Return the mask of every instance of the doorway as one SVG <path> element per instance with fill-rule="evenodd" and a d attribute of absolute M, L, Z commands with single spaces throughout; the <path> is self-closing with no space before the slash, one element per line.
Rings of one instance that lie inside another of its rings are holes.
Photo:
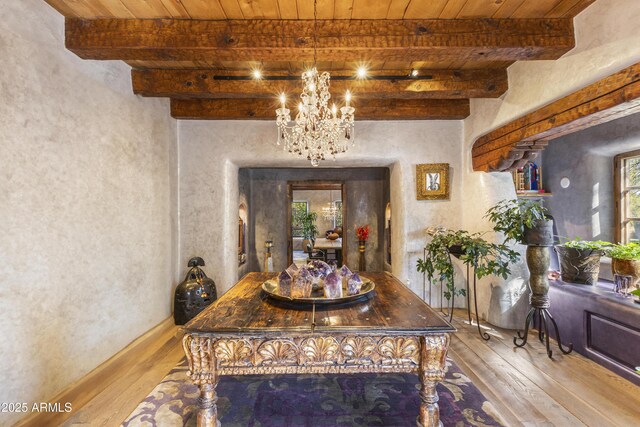
<path fill-rule="evenodd" d="M 346 263 L 347 245 L 347 239 L 343 237 L 343 225 L 347 223 L 346 198 L 346 187 L 344 181 L 287 181 L 288 203 L 287 225 L 288 235 L 288 263 L 305 264 L 312 259 L 319 259 L 329 263 L 334 262 L 339 266 Z"/>

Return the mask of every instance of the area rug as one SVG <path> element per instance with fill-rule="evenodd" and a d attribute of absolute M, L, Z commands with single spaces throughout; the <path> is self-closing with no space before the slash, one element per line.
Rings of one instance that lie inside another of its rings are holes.
<path fill-rule="evenodd" d="M 322 375 L 281 375 L 221 376 L 218 387 L 218 414 L 222 427 L 248 426 L 252 427 L 381 426 L 397 427 L 406 426 L 415 426 L 419 403 L 418 392 L 420 388 L 417 374 L 384 374 Z M 164 427 L 196 426 L 198 388 L 190 383 L 186 375 L 186 361 L 182 360 L 138 406 L 123 423 L 123 427 L 151 426 Z M 448 372 L 444 381 L 438 385 L 440 416 L 444 426 L 501 426 L 493 407 L 480 392 L 452 361 L 448 360 Z"/>

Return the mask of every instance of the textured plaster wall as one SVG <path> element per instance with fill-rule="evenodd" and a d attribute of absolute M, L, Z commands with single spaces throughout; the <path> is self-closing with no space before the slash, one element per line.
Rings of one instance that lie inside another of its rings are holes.
<path fill-rule="evenodd" d="M 287 265 L 287 181 L 323 180 L 344 181 L 346 188 L 346 221 L 343 229 L 346 242 L 347 266 L 357 270 L 359 257 L 355 232 L 356 225 L 370 224 L 370 235 L 365 255 L 368 271 L 384 271 L 384 210 L 389 198 L 388 187 L 388 168 L 349 168 L 345 169 L 327 168 L 323 169 L 303 168 L 293 168 L 273 169 L 251 169 L 251 187 L 253 214 L 250 220 L 250 233 L 252 241 L 250 253 L 251 271 L 262 271 L 264 252 L 264 240 L 269 239 L 274 241 L 273 255 L 274 269 L 283 270 Z M 312 194 L 310 209 L 317 212 L 330 201 L 330 191 L 308 190 L 310 191 L 294 191 L 294 200 L 305 200 Z M 318 222 L 319 234 L 324 236 L 324 232 L 332 226 Z M 341 198 L 340 191 L 334 191 L 334 200 Z"/>
<path fill-rule="evenodd" d="M 462 121 L 386 122 L 356 122 L 356 146 L 338 160 L 324 162 L 323 167 L 388 167 L 390 171 L 390 194 L 393 219 L 392 254 L 393 258 L 392 273 L 422 295 L 422 275 L 415 271 L 416 260 L 422 253 L 425 241 L 424 229 L 431 225 L 443 224 L 450 227 L 461 226 L 463 196 L 461 187 Z M 227 121 L 223 122 L 179 121 L 180 195 L 181 224 L 180 229 L 180 263 L 198 253 L 207 260 L 207 273 L 216 280 L 220 293 L 228 290 L 238 279 L 238 268 L 234 252 L 237 247 L 237 234 L 231 230 L 236 227 L 239 196 L 238 183 L 238 167 L 310 167 L 307 161 L 295 159 L 275 146 L 276 133 L 273 122 Z M 416 201 L 415 177 L 416 163 L 448 162 L 451 166 L 451 201 Z"/>
<path fill-rule="evenodd" d="M 129 67 L 121 63 L 83 61 L 64 49 L 64 18 L 40 0 L 2 1 L 0 27 L 0 100 L 0 328 L 3 337 L 0 347 L 0 402 L 39 402 L 51 398 L 54 394 L 95 367 L 171 314 L 172 287 L 175 283 L 177 252 L 177 174 L 176 123 L 170 119 L 167 101 L 141 99 L 131 93 Z M 15 421 L 21 414 L 0 413 L 1 426 Z"/>
<path fill-rule="evenodd" d="M 614 184 L 614 155 L 640 149 L 640 115 L 636 114 L 556 139 L 543 153 L 546 186 L 553 192 L 553 196 L 544 204 L 551 210 L 559 235 L 571 238 L 579 237 L 585 239 L 615 241 Z M 560 179 L 565 176 L 570 179 L 570 185 L 567 189 L 560 186 Z"/>
<path fill-rule="evenodd" d="M 471 230 L 486 230 L 489 226 L 481 216 L 486 209 L 502 199 L 516 197 L 509 173 L 472 173 L 470 148 L 478 137 L 516 118 L 635 63 L 640 61 L 640 32 L 637 27 L 640 20 L 640 2 L 636 0 L 598 0 L 575 18 L 576 47 L 557 61 L 525 61 L 516 63 L 509 68 L 509 91 L 500 99 L 488 99 L 472 100 L 470 117 L 464 121 L 464 133 L 465 145 L 463 186 L 465 194 L 464 226 Z M 478 292 L 479 306 L 482 317 L 499 326 L 508 327 L 520 326 L 526 313 L 529 292 L 525 284 L 529 276 L 523 264 L 515 268 L 512 278 L 506 281 L 488 278 L 481 281 Z"/>

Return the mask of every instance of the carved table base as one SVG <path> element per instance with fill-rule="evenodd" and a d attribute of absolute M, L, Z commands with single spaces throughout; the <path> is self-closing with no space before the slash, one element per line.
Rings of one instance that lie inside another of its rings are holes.
<path fill-rule="evenodd" d="M 273 338 L 242 336 L 216 336 L 205 334 L 186 334 L 183 339 L 183 347 L 188 360 L 190 378 L 201 389 L 200 407 L 197 419 L 199 426 L 213 427 L 221 424 L 217 419 L 217 395 L 216 391 L 219 375 L 343 373 L 417 372 L 422 385 L 419 395 L 421 401 L 417 424 L 423 427 L 440 426 L 436 384 L 443 379 L 446 372 L 445 360 L 449 342 L 449 333 L 428 335 L 322 335 L 316 334 L 292 337 L 284 336 Z"/>

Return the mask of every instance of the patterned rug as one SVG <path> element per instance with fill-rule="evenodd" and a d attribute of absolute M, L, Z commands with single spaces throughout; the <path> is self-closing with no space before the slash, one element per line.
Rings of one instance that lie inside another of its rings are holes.
<path fill-rule="evenodd" d="M 419 402 L 418 392 L 420 388 L 417 374 L 384 374 L 330 375 L 221 376 L 218 387 L 218 414 L 222 427 L 248 426 L 252 427 L 353 426 L 415 426 Z M 190 383 L 186 375 L 186 361 L 182 360 L 138 406 L 122 425 L 123 427 L 152 426 L 165 427 L 196 426 L 196 415 L 198 388 Z M 448 372 L 444 381 L 438 385 L 439 403 L 441 420 L 444 426 L 501 426 L 493 407 L 457 366 L 448 360 Z"/>

